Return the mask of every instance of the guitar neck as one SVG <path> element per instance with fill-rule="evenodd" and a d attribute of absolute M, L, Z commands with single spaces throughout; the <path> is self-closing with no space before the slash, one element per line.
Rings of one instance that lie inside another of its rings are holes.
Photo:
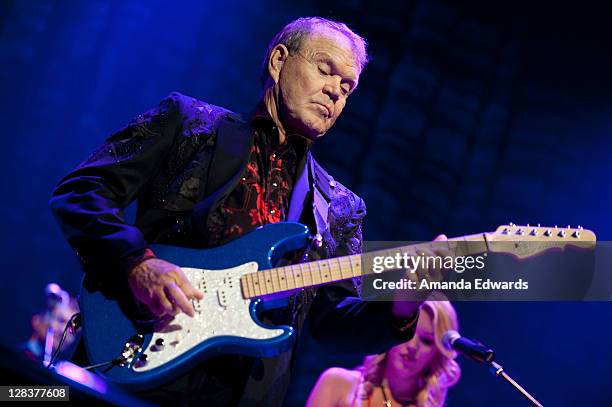
<path fill-rule="evenodd" d="M 450 239 L 446 241 L 427 242 L 365 253 L 284 266 L 246 274 L 241 277 L 241 285 L 244 298 L 253 298 L 293 291 L 299 289 L 329 284 L 375 273 L 372 269 L 363 268 L 363 260 L 365 256 L 373 258 L 377 256 L 392 257 L 408 255 L 409 256 L 416 256 L 424 250 L 429 250 L 433 248 L 440 249 L 442 244 L 446 244 L 446 249 L 454 256 L 463 256 L 486 252 L 488 248 L 485 234 L 476 234 Z"/>

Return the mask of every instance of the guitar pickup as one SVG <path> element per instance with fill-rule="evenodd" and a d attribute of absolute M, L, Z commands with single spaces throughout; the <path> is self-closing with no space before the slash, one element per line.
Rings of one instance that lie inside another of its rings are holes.
<path fill-rule="evenodd" d="M 229 277 L 224 278 L 223 283 L 225 285 L 231 289 L 232 289 L 234 285 L 234 281 L 233 277 Z"/>
<path fill-rule="evenodd" d="M 206 281 L 205 279 L 201 279 L 198 284 L 198 288 L 202 293 L 206 294 L 207 292 L 207 286 Z"/>
<path fill-rule="evenodd" d="M 217 293 L 218 301 L 220 306 L 221 305 L 223 307 L 227 307 L 227 295 L 225 291 L 223 290 L 218 290 Z"/>
<path fill-rule="evenodd" d="M 204 307 L 203 305 L 203 301 L 192 300 L 192 304 L 196 313 L 200 313 L 202 312 Z"/>

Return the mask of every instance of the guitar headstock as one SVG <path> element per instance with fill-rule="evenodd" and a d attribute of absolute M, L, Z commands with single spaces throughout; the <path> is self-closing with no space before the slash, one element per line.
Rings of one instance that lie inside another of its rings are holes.
<path fill-rule="evenodd" d="M 554 249 L 563 250 L 569 246 L 577 247 L 585 249 L 590 249 L 596 246 L 596 236 L 592 231 L 585 229 L 580 226 L 573 228 L 569 226 L 565 227 L 543 227 L 539 225 L 535 226 L 528 225 L 524 226 L 516 225 L 511 223 L 507 225 L 500 225 L 495 232 L 485 234 L 489 247 L 490 252 L 501 252 L 511 254 L 521 259 L 533 256 Z"/>

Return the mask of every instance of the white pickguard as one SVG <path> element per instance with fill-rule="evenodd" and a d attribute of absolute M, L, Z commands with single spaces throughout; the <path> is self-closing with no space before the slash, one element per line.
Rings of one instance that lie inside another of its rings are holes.
<path fill-rule="evenodd" d="M 285 332 L 281 329 L 270 329 L 259 326 L 250 316 L 249 307 L 251 300 L 242 298 L 240 283 L 240 278 L 243 274 L 258 271 L 257 262 L 250 262 L 230 269 L 209 270 L 190 268 L 181 268 L 194 286 L 204 293 L 204 299 L 200 301 L 193 301 L 196 315 L 192 318 L 183 313 L 178 314 L 162 331 L 154 333 L 148 348 L 143 351 L 147 354 L 146 363 L 136 363 L 133 368 L 137 372 L 147 371 L 163 365 L 208 339 L 219 336 L 234 336 L 253 339 L 270 339 L 281 335 Z M 157 346 L 156 343 L 160 337 L 163 341 L 163 346 Z"/>

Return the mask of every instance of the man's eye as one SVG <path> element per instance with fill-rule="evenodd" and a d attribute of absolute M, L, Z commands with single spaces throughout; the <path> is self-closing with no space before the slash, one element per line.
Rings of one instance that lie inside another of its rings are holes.
<path fill-rule="evenodd" d="M 344 96 L 348 96 L 350 92 L 350 90 L 348 86 L 344 86 L 340 89 L 342 89 L 342 92 Z"/>
<path fill-rule="evenodd" d="M 329 75 L 329 70 L 327 68 L 320 66 L 319 65 L 318 69 L 321 74 L 325 75 Z"/>

